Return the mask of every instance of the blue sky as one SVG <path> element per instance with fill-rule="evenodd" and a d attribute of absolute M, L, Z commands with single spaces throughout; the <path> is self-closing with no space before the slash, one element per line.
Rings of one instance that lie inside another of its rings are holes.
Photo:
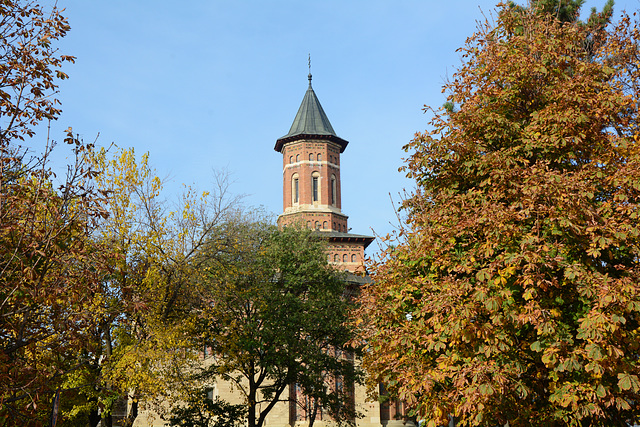
<path fill-rule="evenodd" d="M 58 6 L 66 9 L 72 30 L 59 46 L 61 53 L 77 56 L 76 64 L 64 67 L 71 78 L 60 85 L 63 114 L 52 126 L 54 138 L 62 139 L 62 131 L 70 126 L 86 140 L 106 146 L 113 142 L 122 148 L 133 147 L 139 155 L 147 151 L 159 175 L 171 177 L 165 188 L 176 199 L 183 183 L 204 190 L 212 187 L 213 170 L 227 169 L 233 178 L 232 193 L 246 195 L 245 202 L 277 214 L 282 211 L 282 156 L 273 150 L 276 139 L 287 134 L 307 87 L 307 54 L 311 54 L 314 89 L 337 134 L 350 142 L 341 160 L 343 210 L 354 233 L 385 235 L 397 220 L 389 196 L 398 201 L 403 190 L 411 190 L 413 184 L 397 171 L 406 155 L 401 148 L 418 132 L 426 129 L 428 118 L 421 109 L 426 104 L 437 108 L 446 100 L 440 88 L 461 62 L 456 51 L 475 30 L 477 21 L 494 11 L 496 0 L 387 0 L 339 0 L 309 1 L 297 0 L 245 1 L 58 0 Z M 616 11 L 640 9 L 640 0 L 617 0 Z M 604 5 L 603 1 L 587 1 L 584 11 Z"/>

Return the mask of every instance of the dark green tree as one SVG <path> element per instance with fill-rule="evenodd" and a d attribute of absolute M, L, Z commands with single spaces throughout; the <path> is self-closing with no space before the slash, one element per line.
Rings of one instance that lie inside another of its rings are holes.
<path fill-rule="evenodd" d="M 240 427 L 244 425 L 244 420 L 246 417 L 246 409 L 244 405 L 233 405 L 219 399 L 213 399 L 209 394 L 209 389 L 203 388 L 186 402 L 173 408 L 168 420 L 170 426 L 185 427 Z"/>
<path fill-rule="evenodd" d="M 200 312 L 202 335 L 213 355 L 212 364 L 203 375 L 233 382 L 245 399 L 249 427 L 261 427 L 268 413 L 279 401 L 288 401 L 287 387 L 294 384 L 331 414 L 336 421 L 352 421 L 355 417 L 353 406 L 349 405 L 351 384 L 359 380 L 359 372 L 348 354 L 352 354 L 347 344 L 352 338 L 351 331 L 345 324 L 351 304 L 344 278 L 327 264 L 324 243 L 312 232 L 289 228 L 281 230 L 266 222 L 241 219 L 229 223 L 219 229 L 220 239 L 212 239 L 211 250 L 201 254 L 208 259 L 202 280 L 203 304 Z M 334 379 L 339 379 L 345 387 L 328 386 Z"/>
<path fill-rule="evenodd" d="M 551 16 L 559 22 L 564 23 L 578 23 L 589 26 L 593 30 L 600 29 L 609 22 L 613 12 L 614 0 L 607 0 L 601 12 L 598 12 L 596 8 L 592 7 L 590 15 L 585 23 L 580 21 L 580 12 L 585 0 L 531 0 L 529 4 L 526 8 L 519 5 L 512 1 L 508 1 L 508 6 L 511 12 L 515 10 L 519 12 L 532 11 L 539 14 Z"/>

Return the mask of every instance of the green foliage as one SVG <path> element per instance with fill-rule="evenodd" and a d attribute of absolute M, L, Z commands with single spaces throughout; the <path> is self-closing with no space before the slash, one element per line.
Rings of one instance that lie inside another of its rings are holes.
<path fill-rule="evenodd" d="M 543 14 L 504 7 L 495 25 L 483 28 L 461 49 L 465 63 L 447 86 L 449 101 L 460 107 L 457 111 L 443 109 L 435 113 L 431 130 L 417 136 L 405 149 L 411 153 L 405 171 L 417 181 L 418 191 L 403 203 L 409 218 L 394 247 L 390 247 L 372 267 L 374 282 L 363 294 L 355 317 L 365 346 L 364 363 L 373 381 L 388 384 L 390 391 L 416 409 L 429 427 L 445 423 L 451 413 L 465 425 L 558 426 L 563 425 L 619 426 L 636 423 L 640 412 L 639 360 L 640 272 L 640 153 L 638 123 L 639 32 L 637 23 L 624 16 L 614 28 L 597 30 L 570 21 L 563 25 Z M 587 38 L 599 40 L 585 50 Z"/>
<path fill-rule="evenodd" d="M 244 405 L 234 405 L 217 398 L 214 400 L 208 396 L 208 389 L 203 389 L 184 404 L 173 407 L 168 421 L 170 426 L 187 427 L 240 427 L 244 425 L 244 420 L 246 417 L 246 409 Z"/>
<path fill-rule="evenodd" d="M 352 338 L 350 329 L 344 325 L 351 302 L 346 297 L 346 286 L 343 278 L 327 265 L 324 244 L 311 231 L 288 228 L 281 230 L 262 220 L 239 218 L 220 227 L 217 238 L 212 238 L 209 248 L 202 253 L 207 266 L 203 273 L 202 282 L 204 299 L 200 312 L 201 334 L 214 355 L 212 366 L 202 375 L 234 382 L 246 399 L 249 427 L 261 426 L 275 404 L 283 399 L 283 392 L 290 384 L 298 384 L 308 396 L 315 398 L 339 421 L 355 418 L 352 407 L 344 404 L 349 398 L 349 388 L 326 387 L 331 378 L 341 377 L 346 385 L 358 380 L 359 373 L 347 354 L 347 342 Z"/>
<path fill-rule="evenodd" d="M 534 0 L 530 2 L 529 8 L 536 13 L 552 16 L 560 22 L 569 23 L 578 21 L 580 12 L 585 0 Z M 510 1 L 508 7 L 522 9 L 521 7 Z"/>
<path fill-rule="evenodd" d="M 532 0 L 526 9 L 512 1 L 507 2 L 508 9 L 510 13 L 516 12 L 526 16 L 529 12 L 544 16 L 550 16 L 561 23 L 583 23 L 579 21 L 580 13 L 581 9 L 586 0 Z M 597 12 L 596 8 L 592 7 L 590 15 L 586 23 L 586 25 L 593 29 L 602 27 L 609 22 L 613 12 L 614 0 L 607 0 L 601 12 Z"/>

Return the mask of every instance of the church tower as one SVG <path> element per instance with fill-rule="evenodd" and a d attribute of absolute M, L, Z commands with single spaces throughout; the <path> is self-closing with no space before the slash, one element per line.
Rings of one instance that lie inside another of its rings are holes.
<path fill-rule="evenodd" d="M 297 224 L 314 229 L 326 236 L 329 240 L 328 261 L 339 268 L 353 272 L 363 270 L 364 250 L 374 239 L 373 237 L 349 233 L 348 216 L 342 213 L 341 206 L 340 156 L 349 142 L 337 136 L 311 85 L 312 75 L 308 74 L 309 85 L 289 132 L 277 140 L 274 149 L 283 154 L 283 212 L 278 219 L 278 226 Z"/>

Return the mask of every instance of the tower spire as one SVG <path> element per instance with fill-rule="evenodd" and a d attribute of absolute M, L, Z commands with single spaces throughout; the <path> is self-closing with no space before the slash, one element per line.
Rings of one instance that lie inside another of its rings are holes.
<path fill-rule="evenodd" d="M 343 152 L 349 142 L 337 136 L 311 85 L 311 74 L 309 71 L 309 85 L 293 123 L 288 134 L 278 139 L 274 148 L 276 151 L 281 152 L 284 144 L 297 140 L 312 137 L 315 139 L 323 139 L 337 143 L 340 148 L 340 152 Z M 310 54 L 309 56 L 309 68 L 310 66 Z"/>
<path fill-rule="evenodd" d="M 300 224 L 314 230 L 328 240 L 327 252 L 328 260 L 332 265 L 351 272 L 363 271 L 364 250 L 374 239 L 374 237 L 352 234 L 348 226 L 348 216 L 342 213 L 340 170 L 340 156 L 349 142 L 336 135 L 311 85 L 311 59 L 309 54 L 308 59 L 309 75 L 309 85 L 293 123 L 288 134 L 278 139 L 274 149 L 283 154 L 283 212 L 278 218 L 278 225 L 282 227 L 295 224 Z"/>

